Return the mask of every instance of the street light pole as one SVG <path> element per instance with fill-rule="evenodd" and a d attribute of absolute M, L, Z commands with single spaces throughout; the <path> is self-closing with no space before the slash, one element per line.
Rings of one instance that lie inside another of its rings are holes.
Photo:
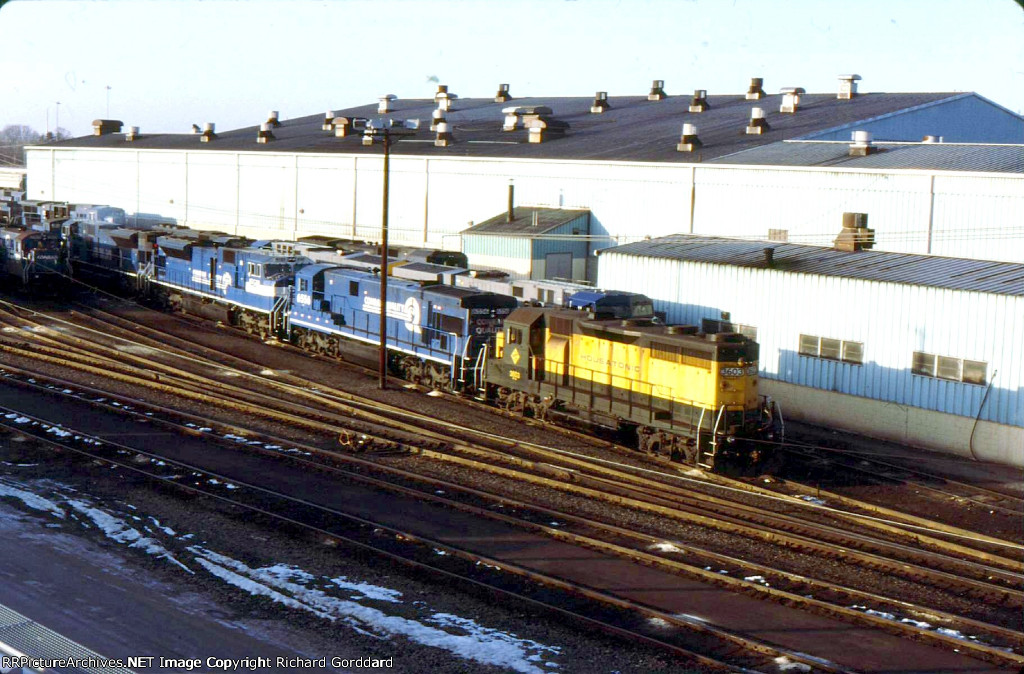
<path fill-rule="evenodd" d="M 60 140 L 59 135 L 59 111 L 60 101 L 56 101 L 56 110 L 55 117 L 56 115 L 55 124 L 55 128 L 54 135 L 56 140 Z"/>
<path fill-rule="evenodd" d="M 383 181 L 382 220 L 381 263 L 380 282 L 380 300 L 381 304 L 379 333 L 380 337 L 379 362 L 379 388 L 384 391 L 387 386 L 387 291 L 388 267 L 389 195 L 390 149 L 391 140 L 389 130 L 386 126 L 382 130 L 384 149 Z"/>
<path fill-rule="evenodd" d="M 109 110 L 110 94 L 111 86 L 106 84 L 106 118 L 109 119 L 110 115 Z"/>

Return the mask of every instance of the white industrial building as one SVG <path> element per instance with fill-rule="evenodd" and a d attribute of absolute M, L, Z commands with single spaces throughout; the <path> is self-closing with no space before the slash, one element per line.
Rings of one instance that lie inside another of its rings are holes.
<path fill-rule="evenodd" d="M 602 284 L 649 295 L 672 323 L 697 324 L 707 331 L 743 331 L 760 341 L 761 392 L 779 399 L 790 418 L 982 459 L 1024 466 L 1024 362 L 1021 336 L 1024 332 L 1024 264 L 861 250 L 857 251 L 784 243 L 769 243 L 689 235 L 675 235 L 600 251 L 599 279 Z"/>
<path fill-rule="evenodd" d="M 212 123 L 187 134 L 154 134 L 97 119 L 96 135 L 28 148 L 28 198 L 117 205 L 140 217 L 261 238 L 290 238 L 313 234 L 377 239 L 381 220 L 383 148 L 379 138 L 365 135 L 366 119 L 419 120 L 418 130 L 396 121 L 392 127 L 390 224 L 393 242 L 459 249 L 459 232 L 504 211 L 507 185 L 514 182 L 518 205 L 589 210 L 593 249 L 680 232 L 827 244 L 842 211 L 869 213 L 879 249 L 1024 262 L 1024 119 L 973 93 L 857 93 L 857 76 L 843 76 L 838 93 L 808 94 L 794 86 L 772 95 L 755 79 L 747 92 L 734 95 L 669 95 L 657 80 L 647 96 L 608 96 L 601 91 L 593 98 L 511 98 L 506 86 L 493 98 L 460 98 L 443 87 L 432 101 L 382 97 L 379 104 L 291 119 L 271 115 L 259 126 L 220 132 Z"/>

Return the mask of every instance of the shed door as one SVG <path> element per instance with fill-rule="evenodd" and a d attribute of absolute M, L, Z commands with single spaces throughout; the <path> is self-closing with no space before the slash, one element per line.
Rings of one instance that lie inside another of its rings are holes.
<path fill-rule="evenodd" d="M 545 264 L 545 279 L 572 279 L 572 252 L 565 252 L 563 253 L 550 253 L 546 255 Z"/>

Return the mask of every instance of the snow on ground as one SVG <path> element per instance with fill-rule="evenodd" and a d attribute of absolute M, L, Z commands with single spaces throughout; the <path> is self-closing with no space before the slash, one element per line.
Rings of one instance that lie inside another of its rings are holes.
<path fill-rule="evenodd" d="M 669 553 L 682 553 L 685 551 L 670 542 L 661 542 L 649 546 L 648 549 Z"/>
<path fill-rule="evenodd" d="M 558 669 L 561 665 L 551 660 L 561 654 L 561 648 L 544 644 L 485 626 L 472 619 L 431 610 L 426 602 L 416 601 L 406 605 L 400 591 L 344 577 L 316 576 L 294 566 L 283 564 L 252 568 L 244 563 L 193 542 L 194 534 L 180 534 L 152 516 L 141 517 L 131 512 L 119 512 L 109 507 L 100 507 L 70 487 L 49 481 L 38 481 L 28 484 L 0 477 L 0 497 L 16 498 L 30 508 L 85 528 L 96 528 L 111 540 L 166 561 L 191 574 L 202 568 L 213 577 L 245 592 L 350 628 L 363 634 L 380 639 L 404 637 L 412 642 L 445 650 L 459 658 L 526 674 L 544 674 Z M 416 619 L 396 615 L 397 605 L 413 609 Z M 177 557 L 166 546 L 191 542 Z M 153 526 L 143 525 L 146 535 L 129 524 L 130 520 L 151 522 Z M 137 510 L 134 506 L 123 504 L 125 511 Z M 382 604 L 370 606 L 360 602 Z"/>

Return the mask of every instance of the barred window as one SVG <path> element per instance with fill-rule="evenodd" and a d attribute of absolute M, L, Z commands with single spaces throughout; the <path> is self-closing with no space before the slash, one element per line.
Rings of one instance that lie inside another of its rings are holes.
<path fill-rule="evenodd" d="M 845 362 L 858 365 L 863 364 L 863 356 L 864 344 L 860 342 L 849 341 L 810 335 L 800 334 L 798 351 L 800 355 Z"/>
<path fill-rule="evenodd" d="M 933 377 L 936 375 L 935 364 L 935 355 L 922 352 L 914 352 L 912 364 L 912 373 L 920 375 Z"/>
<path fill-rule="evenodd" d="M 799 354 L 816 357 L 819 355 L 819 341 L 818 337 L 800 334 L 799 339 Z"/>
<path fill-rule="evenodd" d="M 987 383 L 987 363 L 983 362 L 938 355 L 924 352 L 914 352 L 912 360 L 912 374 L 972 384 L 983 385 Z"/>

